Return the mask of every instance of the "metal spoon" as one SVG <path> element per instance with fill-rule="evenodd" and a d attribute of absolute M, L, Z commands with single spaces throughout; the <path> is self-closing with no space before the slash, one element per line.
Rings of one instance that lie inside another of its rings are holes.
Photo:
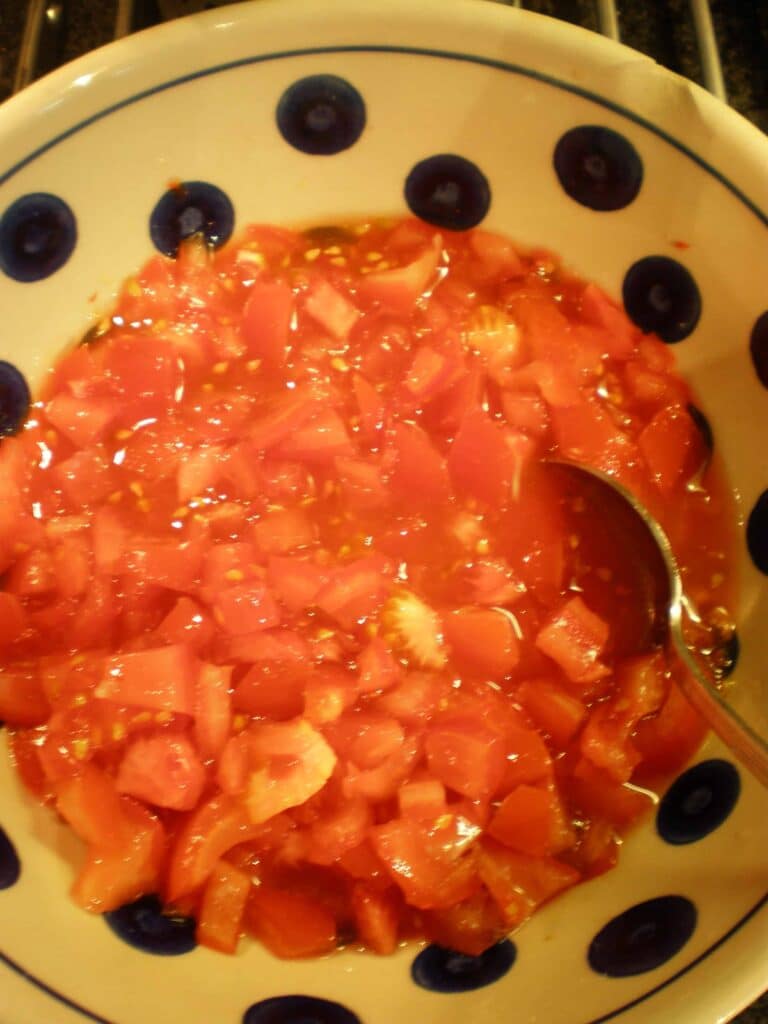
<path fill-rule="evenodd" d="M 680 678 L 679 682 L 688 701 L 753 776 L 768 788 L 768 745 L 729 704 L 718 689 L 716 676 L 702 655 L 687 643 L 684 630 L 686 620 L 697 621 L 695 610 L 684 592 L 680 569 L 666 533 L 657 520 L 635 496 L 612 477 L 595 468 L 565 460 L 552 460 L 547 463 L 554 471 L 571 475 L 574 480 L 588 478 L 593 489 L 603 490 L 606 502 L 618 499 L 635 514 L 626 518 L 630 523 L 630 532 L 637 526 L 638 533 L 634 540 L 651 540 L 643 546 L 649 557 L 658 559 L 657 565 L 652 566 L 654 576 L 666 586 L 666 592 L 658 595 L 657 604 L 666 611 L 667 634 L 687 670 Z M 627 536 L 626 541 L 632 544 L 633 538 Z"/>

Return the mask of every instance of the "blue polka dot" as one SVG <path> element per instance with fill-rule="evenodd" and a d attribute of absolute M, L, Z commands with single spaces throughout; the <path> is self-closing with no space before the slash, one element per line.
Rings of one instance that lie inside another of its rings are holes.
<path fill-rule="evenodd" d="M 30 283 L 44 279 L 52 275 L 66 263 L 75 248 L 77 237 L 76 219 L 69 206 L 59 197 L 46 193 L 32 193 L 21 197 L 8 207 L 0 219 L 0 268 L 9 277 L 19 282 Z"/>
<path fill-rule="evenodd" d="M 486 177 L 475 164 L 461 156 L 450 154 L 441 154 L 427 158 L 414 166 L 405 182 L 405 198 L 409 208 L 414 215 L 433 225 L 455 231 L 467 230 L 476 226 L 485 218 L 491 204 L 491 190 Z"/>
<path fill-rule="evenodd" d="M 278 104 L 276 118 L 280 133 L 291 146 L 307 154 L 324 156 L 336 154 L 351 147 L 363 132 L 366 122 L 365 104 L 359 92 L 347 81 L 334 75 L 318 74 L 298 80 L 284 92 Z"/>
<path fill-rule="evenodd" d="M 149 895 L 104 915 L 109 927 L 123 940 L 141 951 L 157 955 L 178 955 L 190 952 L 196 947 L 195 931 L 196 923 L 194 919 L 178 914 L 164 912 L 162 904 L 156 896 Z"/>
<path fill-rule="evenodd" d="M 243 1024 L 361 1024 L 360 1019 L 350 1011 L 340 1004 L 323 999 L 300 995 L 292 995 L 267 999 L 252 1005 L 243 1015 Z"/>
<path fill-rule="evenodd" d="M 31 399 L 29 389 L 25 379 L 21 373 L 10 363 L 0 360 L 0 437 L 12 434 L 19 430 L 26 419 Z"/>
<path fill-rule="evenodd" d="M 588 961 L 591 968 L 597 973 L 615 978 L 632 976 L 654 970 L 668 961 L 684 947 L 695 930 L 697 919 L 697 910 L 689 899 L 679 896 L 662 896 L 636 905 L 614 918 L 600 930 L 589 946 Z"/>
<path fill-rule="evenodd" d="M 741 786 L 739 773 L 733 765 L 724 760 L 712 759 L 693 766 L 678 778 L 668 789 L 659 806 L 656 819 L 658 833 L 667 842 L 674 845 L 683 845 L 701 840 L 719 827 L 730 815 L 738 800 Z"/>
<path fill-rule="evenodd" d="M 635 148 L 625 137 L 610 129 L 600 126 L 586 125 L 571 129 L 560 138 L 554 153 L 554 167 L 559 180 L 565 192 L 578 203 L 596 211 L 614 211 L 624 208 L 636 198 L 643 180 L 643 164 Z"/>
<path fill-rule="evenodd" d="M 19 857 L 10 839 L 2 828 L 0 828 L 0 890 L 8 889 L 15 884 L 20 876 L 21 868 Z"/>
<path fill-rule="evenodd" d="M 222 190 L 211 184 L 199 181 L 189 181 L 181 183 L 165 192 L 154 208 L 150 217 L 150 234 L 154 245 L 162 253 L 171 257 L 176 257 L 181 241 L 200 234 L 208 245 L 219 248 L 231 237 L 235 216 L 232 202 Z"/>
<path fill-rule="evenodd" d="M 746 536 L 748 551 L 755 566 L 763 575 L 768 575 L 768 490 L 764 490 L 758 498 L 750 513 L 747 523 Z"/>
<path fill-rule="evenodd" d="M 664 341 L 670 344 L 680 342 L 691 334 L 698 322 L 701 311 L 701 299 L 698 287 L 689 271 L 681 264 L 672 258 L 664 256 L 648 256 L 634 263 L 625 276 L 623 284 L 623 298 L 626 311 L 634 323 L 644 332 L 654 332 Z"/>
<path fill-rule="evenodd" d="M 750 336 L 750 353 L 757 376 L 763 386 L 768 388 L 768 311 L 766 311 L 756 321 Z"/>
<path fill-rule="evenodd" d="M 445 993 L 456 993 L 474 990 L 494 983 L 506 974 L 514 964 L 516 957 L 516 947 L 508 939 L 491 947 L 478 956 L 469 956 L 435 945 L 427 946 L 414 960 L 411 970 L 412 977 L 416 984 L 428 990 Z"/>

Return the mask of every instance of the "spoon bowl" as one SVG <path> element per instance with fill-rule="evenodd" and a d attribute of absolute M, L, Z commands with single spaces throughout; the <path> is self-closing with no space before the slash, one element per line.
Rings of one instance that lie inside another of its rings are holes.
<path fill-rule="evenodd" d="M 618 527 L 616 534 L 624 548 L 640 561 L 654 583 L 653 605 L 655 639 L 661 643 L 671 643 L 687 671 L 681 674 L 680 684 L 689 702 L 752 775 L 768 788 L 768 743 L 738 713 L 729 703 L 719 685 L 719 674 L 713 658 L 706 655 L 686 638 L 690 626 L 701 626 L 702 621 L 693 603 L 685 593 L 680 568 L 670 541 L 663 527 L 640 500 L 613 477 L 591 466 L 566 460 L 551 460 L 548 464 L 552 471 L 564 475 L 578 485 L 588 484 L 593 497 Z"/>

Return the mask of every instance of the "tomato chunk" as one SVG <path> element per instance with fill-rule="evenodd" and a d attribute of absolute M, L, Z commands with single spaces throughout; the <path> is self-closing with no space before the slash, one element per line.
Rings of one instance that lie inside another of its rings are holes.
<path fill-rule="evenodd" d="M 252 891 L 246 911 L 246 926 L 272 953 L 279 957 L 288 959 L 314 957 L 330 952 L 336 945 L 336 923 L 330 912 L 320 903 L 304 895 L 261 885 Z"/>
<path fill-rule="evenodd" d="M 246 906 L 252 887 L 251 878 L 244 872 L 225 861 L 219 861 L 206 884 L 196 928 L 196 935 L 198 942 L 211 948 L 227 953 L 234 953 L 237 947 Z"/>
<path fill-rule="evenodd" d="M 190 810 L 197 805 L 205 783 L 205 771 L 191 742 L 184 735 L 164 733 L 153 736 L 137 738 L 127 749 L 119 767 L 116 782 L 118 791 L 135 797 L 155 806 L 181 811 Z"/>
<path fill-rule="evenodd" d="M 544 653 L 558 663 L 570 680 L 576 683 L 590 683 L 608 675 L 610 670 L 600 660 L 608 641 L 609 631 L 607 624 L 591 611 L 579 596 L 569 599 L 555 612 L 536 637 L 536 645 Z"/>
<path fill-rule="evenodd" d="M 106 659 L 103 676 L 95 692 L 96 697 L 126 705 L 190 715 L 194 714 L 194 684 L 197 668 L 195 659 L 188 647 L 182 643 L 164 647 L 114 656 Z"/>

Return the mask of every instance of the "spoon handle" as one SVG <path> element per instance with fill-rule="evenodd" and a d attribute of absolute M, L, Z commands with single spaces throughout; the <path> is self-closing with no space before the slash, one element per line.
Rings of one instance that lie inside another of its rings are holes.
<path fill-rule="evenodd" d="M 682 625 L 682 614 L 680 602 L 673 602 L 670 611 L 670 634 L 676 649 L 688 672 L 681 675 L 680 685 L 689 702 L 752 775 L 768 789 L 768 746 L 752 728 L 726 701 L 714 684 L 710 675 L 701 665 L 685 641 Z"/>

